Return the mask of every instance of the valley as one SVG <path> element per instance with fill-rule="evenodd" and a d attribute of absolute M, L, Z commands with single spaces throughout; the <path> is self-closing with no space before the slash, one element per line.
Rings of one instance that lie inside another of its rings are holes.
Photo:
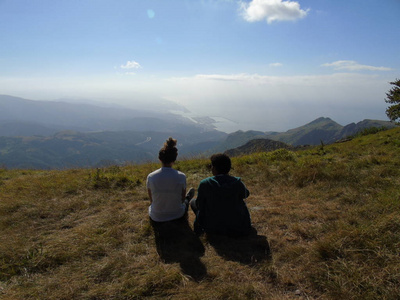
<path fill-rule="evenodd" d="M 368 128 L 391 128 L 396 125 L 388 121 L 372 120 L 365 120 L 343 126 L 326 117 L 321 117 L 302 126 L 283 132 L 239 131 L 228 134 L 214 129 L 211 117 L 185 118 L 183 113 L 175 114 L 165 110 L 165 104 L 161 110 L 134 110 L 118 107 L 105 107 L 92 104 L 84 104 L 64 102 L 36 101 L 8 96 L 0 95 L 0 165 L 6 168 L 59 169 L 82 167 L 98 167 L 112 165 L 123 165 L 157 161 L 158 151 L 166 139 L 171 135 L 178 140 L 180 159 L 208 156 L 212 153 L 229 151 L 235 155 L 246 154 L 246 151 L 234 150 L 253 140 L 258 140 L 259 145 L 252 144 L 253 151 L 272 151 L 278 148 L 282 148 L 333 143 Z M 272 147 L 272 141 L 265 147 L 266 142 L 261 140 L 268 140 L 284 143 Z"/>

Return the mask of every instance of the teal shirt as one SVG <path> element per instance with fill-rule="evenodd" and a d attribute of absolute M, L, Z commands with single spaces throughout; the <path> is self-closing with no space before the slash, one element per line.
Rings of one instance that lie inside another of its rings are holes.
<path fill-rule="evenodd" d="M 209 177 L 201 181 L 198 188 L 197 198 L 195 203 L 197 208 L 196 219 L 194 225 L 195 231 L 199 233 L 204 232 L 212 233 L 235 236 L 240 235 L 248 235 L 251 229 L 251 224 L 250 215 L 244 199 L 248 197 L 250 193 L 239 177 L 235 177 L 228 175 L 216 175 L 218 176 Z"/>

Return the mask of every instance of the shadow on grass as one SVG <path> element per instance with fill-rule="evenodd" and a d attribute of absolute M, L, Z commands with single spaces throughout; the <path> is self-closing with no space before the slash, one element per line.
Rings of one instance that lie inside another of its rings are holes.
<path fill-rule="evenodd" d="M 211 234 L 207 234 L 207 239 L 210 244 L 216 251 L 220 256 L 227 260 L 236 261 L 242 263 L 242 264 L 253 265 L 265 260 L 270 260 L 272 257 L 269 244 L 265 236 L 258 235 L 256 229 L 253 228 L 253 232 L 249 236 L 237 237 L 231 237 L 219 235 Z"/>
<path fill-rule="evenodd" d="M 161 259 L 166 263 L 179 263 L 183 273 L 191 277 L 196 281 L 203 279 L 208 274 L 205 265 L 200 261 L 200 257 L 204 255 L 205 249 L 199 238 L 192 230 L 187 219 L 182 218 L 177 220 L 166 222 L 155 222 L 150 220 L 154 231 L 157 251 Z"/>

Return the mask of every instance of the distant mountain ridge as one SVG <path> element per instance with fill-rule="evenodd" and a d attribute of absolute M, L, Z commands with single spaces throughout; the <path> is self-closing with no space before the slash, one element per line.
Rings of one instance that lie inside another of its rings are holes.
<path fill-rule="evenodd" d="M 213 147 L 212 152 L 223 152 L 229 149 L 232 149 L 243 145 L 250 141 L 250 140 L 260 138 L 266 138 L 266 134 L 261 131 L 256 131 L 252 130 L 248 131 L 242 131 L 240 130 L 230 134 L 219 144 L 214 149 Z"/>
<path fill-rule="evenodd" d="M 387 121 L 367 120 L 342 126 L 329 118 L 322 117 L 302 126 L 283 132 L 239 131 L 229 134 L 215 130 L 207 117 L 200 118 L 206 122 L 197 122 L 181 116 L 165 112 L 165 106 L 162 112 L 127 109 L 119 107 L 103 107 L 90 104 L 81 104 L 61 102 L 34 101 L 10 96 L 0 95 L 0 166 L 12 168 L 24 168 L 43 169 L 100 166 L 111 164 L 139 163 L 157 160 L 158 151 L 166 139 L 170 136 L 178 139 L 179 158 L 202 156 L 207 156 L 213 153 L 226 151 L 233 156 L 262 151 L 270 151 L 280 148 L 288 148 L 303 145 L 317 145 L 321 143 L 329 144 L 354 134 L 363 129 L 373 127 L 394 127 L 395 125 Z"/>
<path fill-rule="evenodd" d="M 212 153 L 225 152 L 232 156 L 261 152 L 271 151 L 281 148 L 292 149 L 298 146 L 279 141 L 276 138 L 283 137 L 288 140 L 315 142 L 314 144 L 327 143 L 327 135 L 331 141 L 335 137 L 341 137 L 354 134 L 360 129 L 387 124 L 383 121 L 373 121 L 365 120 L 356 124 L 350 124 L 346 126 L 341 126 L 328 118 L 320 118 L 310 123 L 282 134 L 278 133 L 268 134 L 258 131 L 239 131 L 229 135 L 216 131 L 208 131 L 195 133 L 144 131 L 103 131 L 93 132 L 61 131 L 50 136 L 0 137 L 0 166 L 11 168 L 52 169 L 86 167 L 98 167 L 113 164 L 122 165 L 128 163 L 139 163 L 153 161 L 157 161 L 158 151 L 167 137 L 171 135 L 178 139 L 179 159 L 187 157 L 208 156 Z M 321 123 L 321 128 L 317 125 Z M 336 127 L 336 131 L 331 129 Z"/>
<path fill-rule="evenodd" d="M 321 117 L 313 121 L 300 127 L 289 130 L 285 132 L 268 132 L 264 133 L 259 131 L 238 131 L 229 135 L 225 140 L 212 150 L 217 151 L 222 150 L 229 155 L 234 156 L 251 154 L 257 152 L 267 152 L 276 150 L 281 148 L 290 149 L 294 149 L 302 146 L 323 144 L 329 144 L 343 139 L 356 134 L 364 129 L 373 127 L 382 128 L 394 128 L 396 125 L 388 121 L 372 120 L 364 120 L 357 123 L 352 123 L 345 126 L 342 126 L 329 118 Z"/>
<path fill-rule="evenodd" d="M 329 143 L 335 139 L 341 131 L 343 127 L 339 124 L 329 118 L 321 117 L 307 124 L 294 129 L 289 130 L 283 133 L 279 133 L 271 134 L 268 138 L 281 141 L 294 146 L 300 145 L 315 144 L 319 144 L 321 140 L 325 143 Z"/>
<path fill-rule="evenodd" d="M 321 143 L 328 144 L 335 142 L 339 140 L 355 134 L 360 131 L 366 128 L 379 127 L 394 128 L 396 125 L 388 121 L 372 120 L 367 119 L 357 123 L 353 123 L 343 126 L 326 117 L 321 117 L 313 121 L 302 126 L 283 132 L 272 132 L 250 131 L 239 131 L 229 134 L 225 140 L 214 149 L 217 151 L 222 149 L 224 151 L 241 146 L 254 139 L 268 139 L 282 142 L 291 146 L 312 145 L 317 145 Z"/>
<path fill-rule="evenodd" d="M 392 128 L 396 126 L 396 125 L 388 121 L 372 120 L 366 119 L 357 123 L 351 123 L 345 126 L 339 124 L 327 117 L 321 117 L 307 124 L 294 129 L 292 129 L 282 133 L 267 134 L 265 137 L 281 141 L 294 146 L 305 145 L 316 145 L 322 143 L 329 144 L 354 134 L 366 128 L 375 127 L 381 127 Z"/>
<path fill-rule="evenodd" d="M 182 116 L 166 112 L 165 109 L 159 111 L 138 109 L 131 109 L 123 107 L 107 107 L 90 104 L 61 102 L 57 101 L 39 101 L 4 95 L 0 95 L 0 134 L 3 136 L 10 136 L 21 135 L 21 136 L 54 134 L 54 131 L 69 130 L 81 131 L 85 132 L 90 131 L 119 131 L 123 130 L 177 132 L 196 133 L 215 129 L 212 125 L 208 124 L 196 123 Z M 13 130 L 7 131 L 11 126 Z"/>

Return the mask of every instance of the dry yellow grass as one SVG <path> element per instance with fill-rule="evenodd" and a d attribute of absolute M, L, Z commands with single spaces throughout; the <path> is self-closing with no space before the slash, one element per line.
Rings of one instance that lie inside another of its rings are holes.
<path fill-rule="evenodd" d="M 257 234 L 248 238 L 234 239 L 215 236 L 195 236 L 192 230 L 193 212 L 189 213 L 188 223 L 183 222 L 154 227 L 149 221 L 147 213 L 148 199 L 145 187 L 145 179 L 148 173 L 159 166 L 155 164 L 98 169 L 85 169 L 56 171 L 0 170 L 0 299 L 262 299 L 397 299 L 400 292 L 400 129 L 395 129 L 361 137 L 345 143 L 315 148 L 294 153 L 286 150 L 234 158 L 232 175 L 241 176 L 252 194 L 247 202 Z M 175 166 L 187 174 L 189 185 L 196 187 L 201 179 L 210 175 L 206 167 L 208 160 L 194 159 L 180 162 Z"/>

